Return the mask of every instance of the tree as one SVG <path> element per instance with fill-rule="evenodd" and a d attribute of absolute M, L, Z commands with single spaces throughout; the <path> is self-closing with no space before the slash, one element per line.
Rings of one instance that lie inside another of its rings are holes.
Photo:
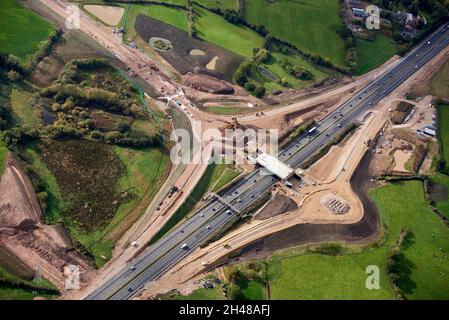
<path fill-rule="evenodd" d="M 124 121 L 118 121 L 116 125 L 116 130 L 122 133 L 124 133 L 128 132 L 131 128 L 130 124 L 128 122 Z"/>
<path fill-rule="evenodd" d="M 266 49 L 261 49 L 258 53 L 256 57 L 256 61 L 259 63 L 267 63 L 271 58 L 271 52 Z"/>
<path fill-rule="evenodd" d="M 263 97 L 265 95 L 266 91 L 265 87 L 261 86 L 257 86 L 254 91 L 254 95 L 259 98 Z"/>
<path fill-rule="evenodd" d="M 252 92 L 256 89 L 256 86 L 251 82 L 246 82 L 244 85 L 244 87 L 247 91 Z"/>
<path fill-rule="evenodd" d="M 233 283 L 231 283 L 228 285 L 227 294 L 228 299 L 233 300 L 242 300 L 243 296 L 240 287 Z"/>

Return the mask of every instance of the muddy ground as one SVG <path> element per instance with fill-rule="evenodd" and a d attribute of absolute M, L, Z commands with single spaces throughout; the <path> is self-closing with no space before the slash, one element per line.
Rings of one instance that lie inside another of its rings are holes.
<path fill-rule="evenodd" d="M 289 212 L 294 211 L 298 208 L 297 204 L 291 199 L 285 195 L 277 194 L 253 219 L 259 220 L 263 220 L 285 213 Z"/>
<path fill-rule="evenodd" d="M 144 15 L 138 15 L 136 21 L 135 27 L 137 32 L 142 39 L 148 43 L 151 38 L 156 37 L 167 39 L 171 42 L 174 50 L 168 51 L 157 51 L 161 56 L 173 66 L 176 70 L 182 74 L 195 71 L 196 68 L 205 69 L 207 64 L 217 56 L 216 69 L 213 71 L 209 70 L 208 73 L 215 75 L 228 81 L 231 81 L 234 74 L 240 64 L 244 61 L 244 57 L 238 55 L 207 42 L 192 38 L 188 33 L 182 30 L 164 23 L 160 21 Z M 195 49 L 203 51 L 205 55 L 191 55 L 190 52 Z"/>

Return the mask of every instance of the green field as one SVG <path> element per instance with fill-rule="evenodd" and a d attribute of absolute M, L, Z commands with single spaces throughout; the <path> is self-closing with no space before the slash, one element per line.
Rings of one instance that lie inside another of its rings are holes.
<path fill-rule="evenodd" d="M 0 265 L 0 300 L 31 300 L 36 297 L 40 297 L 48 299 L 54 298 L 57 294 L 57 291 L 53 284 L 43 277 L 40 281 L 35 280 L 31 281 L 22 279 L 7 271 Z"/>
<path fill-rule="evenodd" d="M 433 76 L 431 83 L 430 90 L 430 94 L 434 95 L 435 96 L 449 98 L 449 61 L 446 61 L 439 71 Z"/>
<path fill-rule="evenodd" d="M 159 5 L 146 5 L 134 4 L 129 6 L 129 10 L 127 16 L 125 14 L 121 21 L 120 25 L 123 25 L 126 20 L 126 25 L 124 28 L 126 33 L 129 38 L 133 38 L 137 35 L 134 27 L 136 19 L 139 14 L 143 14 L 164 22 L 168 24 L 188 32 L 187 16 L 185 11 L 181 9 L 177 9 Z M 124 6 L 126 8 L 128 7 Z"/>
<path fill-rule="evenodd" d="M 439 138 L 441 154 L 441 158 L 446 161 L 446 166 L 445 170 L 449 172 L 449 114 L 449 105 L 440 104 L 438 107 L 439 117 L 439 135 L 438 133 Z"/>
<path fill-rule="evenodd" d="M 47 207 L 44 216 L 44 222 L 48 224 L 55 224 L 61 222 L 60 217 L 60 212 L 68 208 L 67 206 L 62 200 L 61 192 L 57 182 L 54 176 L 50 171 L 45 164 L 41 159 L 37 146 L 35 143 L 29 145 L 26 149 L 26 153 L 32 160 L 32 165 L 39 174 L 41 178 L 44 183 L 44 188 L 48 195 L 47 202 Z"/>
<path fill-rule="evenodd" d="M 261 48 L 265 40 L 259 34 L 248 28 L 241 25 L 235 25 L 222 18 L 221 16 L 195 5 L 195 18 L 194 27 L 199 38 L 233 52 L 248 58 L 252 57 L 254 48 Z M 139 14 L 144 14 L 188 32 L 187 14 L 185 10 L 172 8 L 159 5 L 141 5 L 133 4 L 129 6 L 128 15 L 124 15 L 121 24 L 126 24 L 125 30 L 129 41 L 136 38 L 136 32 L 134 26 L 136 19 Z M 287 60 L 293 65 L 300 65 L 313 74 L 314 78 L 313 82 L 317 82 L 329 75 L 325 72 L 317 68 L 311 63 L 296 55 L 286 55 L 278 52 L 273 54 L 269 62 L 263 65 L 267 69 L 277 77 L 286 79 L 289 87 L 296 88 L 304 88 L 310 86 L 311 81 L 303 81 L 298 79 L 291 75 L 279 65 L 281 60 Z M 262 76 L 256 69 L 251 76 L 251 80 L 258 83 L 263 86 L 268 90 L 279 89 L 284 88 L 279 84 Z M 224 114 L 233 111 L 223 109 Z"/>
<path fill-rule="evenodd" d="M 235 281 L 236 283 L 239 287 L 244 298 L 248 300 L 262 300 L 266 299 L 265 294 L 265 289 L 263 285 L 259 282 L 258 281 L 248 280 L 242 277 L 238 277 Z"/>
<path fill-rule="evenodd" d="M 40 111 L 37 107 L 33 107 L 33 95 L 30 91 L 26 91 L 21 89 L 14 88 L 11 92 L 10 98 L 11 100 L 11 107 L 13 112 L 19 119 L 19 123 L 23 126 L 28 128 L 32 127 L 36 128 L 42 125 Z"/>
<path fill-rule="evenodd" d="M 38 47 L 41 41 L 46 40 L 53 28 L 51 24 L 30 10 L 22 6 L 18 1 L 12 0 L 2 0 L 0 3 L 1 20 L 0 18 L 0 51 L 12 54 L 24 60 L 30 55 L 34 53 Z"/>
<path fill-rule="evenodd" d="M 211 43 L 239 54 L 248 58 L 252 56 L 253 48 L 262 48 L 264 40 L 259 34 L 248 28 L 242 26 L 238 26 L 230 23 L 225 19 L 202 8 L 195 6 L 195 11 L 198 15 L 197 21 L 195 24 L 199 37 Z"/>
<path fill-rule="evenodd" d="M 219 8 L 223 10 L 228 9 L 237 11 L 239 7 L 239 0 L 196 0 L 194 1 L 208 8 Z"/>
<path fill-rule="evenodd" d="M 439 173 L 432 177 L 431 180 L 434 184 L 435 183 L 446 190 L 446 197 L 442 197 L 442 198 L 437 200 L 436 203 L 436 207 L 449 221 L 449 200 L 447 196 L 447 192 L 449 192 L 449 176 Z"/>
<path fill-rule="evenodd" d="M 336 31 L 342 26 L 342 21 L 339 16 L 340 4 L 338 0 L 305 0 L 301 1 L 279 0 L 270 3 L 265 0 L 245 0 L 244 15 L 245 20 L 254 25 L 263 25 L 276 37 L 289 42 L 293 44 L 301 50 L 307 53 L 315 55 L 316 54 L 328 59 L 339 66 L 343 66 L 346 53 L 345 47 L 343 41 Z"/>
<path fill-rule="evenodd" d="M 370 71 L 378 67 L 395 55 L 397 51 L 397 47 L 391 39 L 386 36 L 382 34 L 378 34 L 374 40 L 372 41 L 361 39 L 357 39 L 357 47 L 358 66 L 356 70 L 356 74 L 360 75 Z"/>
<path fill-rule="evenodd" d="M 302 89 L 307 87 L 314 83 L 319 81 L 329 76 L 327 73 L 317 68 L 311 63 L 297 55 L 287 55 L 277 52 L 273 52 L 271 59 L 266 63 L 262 65 L 266 68 L 279 78 L 284 78 L 287 80 L 289 87 L 298 89 Z M 298 65 L 311 72 L 314 77 L 312 81 L 304 81 L 297 78 L 287 72 L 280 64 L 281 61 L 288 61 L 291 65 L 296 66 Z M 274 82 L 265 82 L 264 85 L 268 90 L 277 89 L 283 89 L 282 86 Z M 263 82 L 265 78 L 259 75 L 259 79 Z"/>
<path fill-rule="evenodd" d="M 335 256 L 316 254 L 311 254 L 283 259 L 275 266 L 280 269 L 280 277 L 270 284 L 270 295 L 272 299 L 395 299 L 385 271 L 388 248 L 396 242 L 403 228 L 410 228 L 412 234 L 410 243 L 404 248 L 404 258 L 401 262 L 404 275 L 400 280 L 401 287 L 407 299 L 449 299 L 449 261 L 447 257 L 449 250 L 449 231 L 439 218 L 432 212 L 425 201 L 422 183 L 418 181 L 407 181 L 409 182 L 396 183 L 375 189 L 370 192 L 380 210 L 383 222 L 387 226 L 388 236 L 386 240 L 379 248 L 366 252 Z M 365 270 L 368 265 L 377 265 L 381 272 L 380 290 L 369 290 L 365 288 L 366 275 Z"/>
<path fill-rule="evenodd" d="M 4 164 L 8 150 L 4 141 L 0 140 L 0 175 L 3 171 Z"/>
<path fill-rule="evenodd" d="M 212 107 L 207 107 L 207 110 L 213 113 L 224 115 L 231 115 L 238 114 L 242 113 L 245 109 L 240 107 L 236 107 L 220 106 L 210 106 Z"/>

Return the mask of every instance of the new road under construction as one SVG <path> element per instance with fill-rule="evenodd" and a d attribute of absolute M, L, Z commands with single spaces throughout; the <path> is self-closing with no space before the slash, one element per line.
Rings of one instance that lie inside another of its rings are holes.
<path fill-rule="evenodd" d="M 413 50 L 399 61 L 397 65 L 383 74 L 364 88 L 356 93 L 347 101 L 315 125 L 315 129 L 311 133 L 307 131 L 293 141 L 277 155 L 278 166 L 269 158 L 263 157 L 258 162 L 260 166 L 246 177 L 215 197 L 210 197 L 210 202 L 181 224 L 176 227 L 157 242 L 144 250 L 140 254 L 84 298 L 96 300 L 123 300 L 132 298 L 140 292 L 146 284 L 156 280 L 199 246 L 221 233 L 254 207 L 275 184 L 303 166 L 308 160 L 361 119 L 377 104 L 391 93 L 449 44 L 449 25 L 445 25 L 423 41 Z M 274 170 L 280 166 L 282 170 Z"/>

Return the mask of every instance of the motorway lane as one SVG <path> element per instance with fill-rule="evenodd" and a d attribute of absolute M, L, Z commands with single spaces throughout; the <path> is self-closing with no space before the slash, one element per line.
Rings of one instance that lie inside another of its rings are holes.
<path fill-rule="evenodd" d="M 324 119 L 319 127 L 325 126 L 327 130 L 322 132 L 318 131 L 316 139 L 311 143 L 301 150 L 301 153 L 297 153 L 285 162 L 293 167 L 297 166 L 321 146 L 326 143 L 328 139 L 323 133 L 327 133 L 330 137 L 335 136 L 337 132 L 351 125 L 357 118 L 376 104 L 396 88 L 411 75 L 434 56 L 442 48 L 449 44 L 449 37 L 447 32 L 438 46 L 432 47 L 428 50 L 420 53 L 419 57 L 416 57 L 416 52 L 409 56 L 395 69 L 402 69 L 398 71 L 394 69 L 371 84 L 362 90 L 362 93 L 357 95 L 341 106 L 340 110 L 344 113 L 351 109 L 357 109 L 355 113 L 348 112 L 342 117 L 337 116 L 332 122 L 333 114 Z M 412 66 L 412 68 L 404 68 L 404 66 Z M 394 82 L 386 82 L 387 78 Z M 341 128 L 337 127 L 337 124 L 340 124 Z M 437 40 L 432 37 L 433 42 Z M 327 129 L 333 125 L 333 128 Z"/>
<path fill-rule="evenodd" d="M 195 233 L 190 236 L 184 241 L 190 245 L 188 250 L 182 249 L 180 244 L 176 246 L 160 259 L 156 261 L 146 270 L 126 285 L 126 287 L 110 297 L 110 299 L 117 300 L 127 299 L 133 296 L 136 290 L 143 287 L 145 283 L 155 280 L 160 276 L 211 236 L 220 230 L 224 226 L 238 219 L 235 212 L 231 215 L 225 213 L 217 216 L 217 217 L 213 224 L 209 225 L 211 229 L 207 229 L 207 227 L 203 226 Z M 258 200 L 258 195 L 263 192 L 269 189 L 277 180 L 270 176 L 261 176 L 262 178 L 257 185 L 257 188 L 252 188 L 247 191 L 246 198 L 250 200 L 246 202 L 236 202 L 234 205 L 237 209 L 242 210 Z"/>
<path fill-rule="evenodd" d="M 156 279 L 178 261 L 207 239 L 213 233 L 232 221 L 234 217 L 224 213 L 226 206 L 215 200 L 202 209 L 182 225 L 171 232 L 157 243 L 146 250 L 133 262 L 137 269 L 133 273 L 128 266 L 114 278 L 92 294 L 87 297 L 93 299 L 130 299 L 145 283 Z M 447 30 L 443 33 L 439 32 L 433 35 L 409 54 L 394 68 L 366 87 L 338 109 L 320 122 L 318 132 L 310 142 L 304 134 L 281 152 L 279 158 L 294 167 L 301 163 L 337 134 L 388 94 L 448 44 Z M 270 176 L 260 175 L 262 170 L 259 169 L 221 196 L 238 208 L 242 209 L 246 208 L 256 201 L 258 197 L 271 187 L 278 180 Z M 246 190 L 249 197 L 242 198 L 242 202 L 235 202 Z M 183 250 L 179 245 L 184 242 L 189 244 L 189 250 Z M 211 230 L 205 229 L 206 223 L 211 226 Z M 341 128 L 337 127 L 335 123 L 341 123 Z M 441 43 L 433 43 L 441 38 Z M 205 215 L 201 220 L 201 212 Z M 184 234 L 178 231 L 184 229 Z M 430 47 L 426 42 L 431 41 Z M 340 116 L 341 111 L 345 116 Z M 333 119 L 336 114 L 337 119 Z"/>

